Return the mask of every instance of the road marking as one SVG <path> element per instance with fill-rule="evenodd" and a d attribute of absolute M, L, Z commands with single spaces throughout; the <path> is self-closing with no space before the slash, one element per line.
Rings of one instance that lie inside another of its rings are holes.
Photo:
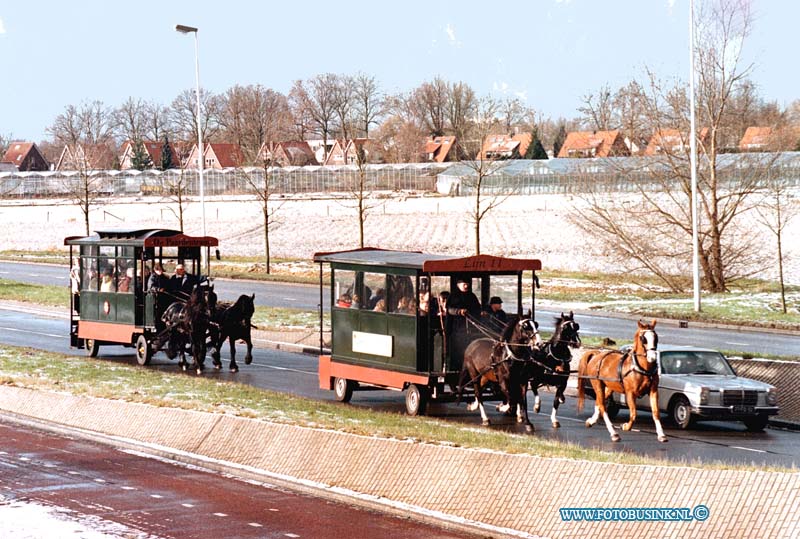
<path fill-rule="evenodd" d="M 164 497 L 161 495 L 155 494 L 151 494 L 150 497 L 157 499 L 161 499 Z"/>
<path fill-rule="evenodd" d="M 28 462 L 28 461 L 32 460 L 30 458 L 26 457 L 19 457 L 19 460 Z"/>
<path fill-rule="evenodd" d="M 263 527 L 261 524 L 253 522 L 247 524 L 252 527 L 259 528 Z"/>
<path fill-rule="evenodd" d="M 279 509 L 274 508 L 270 508 L 269 511 L 274 512 L 279 512 Z"/>
<path fill-rule="evenodd" d="M 129 486 L 122 486 L 121 488 L 124 490 L 128 490 L 130 491 L 137 490 L 137 488 Z"/>
<path fill-rule="evenodd" d="M 729 446 L 733 449 L 737 449 L 754 452 L 761 453 L 767 453 L 767 451 L 750 448 L 743 447 L 739 446 Z"/>
<path fill-rule="evenodd" d="M 105 483 L 107 482 L 103 479 L 97 478 L 93 480 L 96 482 L 101 483 Z"/>
<path fill-rule="evenodd" d="M 183 503 L 180 505 L 186 508 L 192 508 L 195 506 L 192 504 L 187 503 Z"/>
<path fill-rule="evenodd" d="M 20 329 L 8 327 L 0 327 L 0 329 L 7 331 L 30 334 L 34 335 L 38 335 L 57 338 L 64 338 L 66 335 L 58 335 L 38 332 Z"/>
<path fill-rule="evenodd" d="M 223 517 L 227 517 L 228 515 L 224 513 L 213 513 L 214 516 Z"/>
<path fill-rule="evenodd" d="M 750 346 L 750 344 L 749 343 L 733 342 L 726 342 L 726 344 L 738 346 Z"/>
<path fill-rule="evenodd" d="M 307 374 L 317 376 L 318 374 L 317 372 L 313 372 L 300 370 L 296 369 L 281 367 L 266 364 L 256 363 L 254 361 L 253 365 L 257 365 L 261 367 L 269 368 L 275 370 L 294 372 L 303 374 Z"/>
<path fill-rule="evenodd" d="M 294 538 L 298 538 L 301 536 L 293 533 L 287 533 L 283 535 L 287 536 L 286 537 Z"/>
<path fill-rule="evenodd" d="M 80 474 L 76 471 L 71 471 L 71 470 L 67 472 L 70 475 L 78 475 Z"/>

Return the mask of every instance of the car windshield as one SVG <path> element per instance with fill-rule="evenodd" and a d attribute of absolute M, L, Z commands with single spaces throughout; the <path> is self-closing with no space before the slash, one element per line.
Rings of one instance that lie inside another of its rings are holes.
<path fill-rule="evenodd" d="M 660 352 L 662 371 L 665 374 L 698 374 L 721 375 L 735 375 L 728 363 L 720 353 L 711 351 L 672 351 L 668 352 Z"/>

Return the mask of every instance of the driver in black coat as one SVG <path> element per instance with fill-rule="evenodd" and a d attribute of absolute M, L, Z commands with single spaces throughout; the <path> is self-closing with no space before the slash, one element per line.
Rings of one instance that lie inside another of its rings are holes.
<path fill-rule="evenodd" d="M 170 288 L 179 298 L 184 299 L 188 298 L 197 282 L 197 278 L 193 275 L 186 272 L 183 264 L 178 264 L 175 269 L 175 275 L 170 280 Z"/>
<path fill-rule="evenodd" d="M 456 289 L 447 300 L 448 326 L 451 330 L 450 349 L 451 369 L 460 369 L 463 360 L 464 352 L 471 340 L 470 336 L 471 332 L 467 317 L 480 318 L 482 310 L 479 300 L 471 290 L 471 280 L 467 278 L 457 278 Z"/>

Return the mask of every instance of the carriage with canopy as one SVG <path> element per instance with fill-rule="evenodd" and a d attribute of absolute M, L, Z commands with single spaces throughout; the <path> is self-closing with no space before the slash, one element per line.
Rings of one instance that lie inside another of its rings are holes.
<path fill-rule="evenodd" d="M 459 257 L 412 252 L 365 248 L 354 250 L 314 254 L 314 261 L 320 264 L 320 354 L 318 375 L 320 388 L 334 391 L 337 400 L 347 402 L 357 390 L 386 389 L 406 391 L 406 410 L 411 415 L 424 414 L 429 401 L 454 401 L 463 359 L 455 330 L 449 326 L 435 297 L 442 291 L 455 293 L 458 280 L 467 280 L 482 306 L 486 307 L 493 296 L 502 297 L 509 314 L 523 315 L 524 294 L 529 293 L 532 317 L 538 279 L 536 272 L 542 268 L 540 260 L 507 258 L 485 255 Z M 323 294 L 329 294 L 331 327 L 330 353 L 325 353 L 323 334 Z M 484 315 L 468 322 L 472 327 L 466 332 L 469 339 L 480 338 L 497 330 L 482 322 L 489 316 Z M 330 266 L 330 282 L 326 281 L 324 268 Z"/>
<path fill-rule="evenodd" d="M 101 345 L 120 345 L 135 348 L 138 364 L 145 365 L 150 362 L 153 352 L 153 343 L 162 329 L 160 318 L 164 303 L 159 301 L 158 296 L 147 291 L 149 272 L 159 263 L 168 274 L 179 264 L 183 264 L 187 272 L 196 276 L 210 274 L 210 248 L 218 246 L 218 239 L 209 236 L 199 237 L 188 236 L 179 231 L 164 229 L 118 229 L 96 232 L 92 236 L 66 238 L 63 243 L 69 246 L 72 287 L 70 302 L 70 345 L 83 350 L 91 357 L 96 357 Z"/>

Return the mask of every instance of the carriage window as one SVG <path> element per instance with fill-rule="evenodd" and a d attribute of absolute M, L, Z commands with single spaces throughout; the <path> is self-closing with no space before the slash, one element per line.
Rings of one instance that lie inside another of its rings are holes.
<path fill-rule="evenodd" d="M 342 308 L 351 308 L 353 301 L 353 297 L 355 286 L 355 281 L 356 271 L 336 269 L 333 273 L 334 301 L 334 306 Z"/>
<path fill-rule="evenodd" d="M 124 293 L 132 293 L 135 284 L 134 277 L 135 273 L 134 266 L 134 260 L 121 258 L 117 260 L 117 291 Z"/>
<path fill-rule="evenodd" d="M 415 315 L 417 311 L 417 299 L 415 283 L 410 276 L 387 275 L 387 293 L 388 300 L 387 311 L 399 314 Z"/>
<path fill-rule="evenodd" d="M 361 304 L 361 308 L 365 310 L 372 310 L 382 312 L 386 312 L 386 276 L 383 274 L 363 272 L 363 291 L 365 300 Z"/>
<path fill-rule="evenodd" d="M 517 291 L 518 279 L 516 275 L 511 276 L 493 275 L 489 279 L 489 291 L 487 295 L 491 297 L 501 297 L 503 310 L 510 314 L 517 314 Z"/>
<path fill-rule="evenodd" d="M 97 258 L 84 258 L 81 259 L 81 274 L 80 278 L 81 286 L 81 290 L 90 291 L 98 291 L 99 283 L 97 269 Z"/>

